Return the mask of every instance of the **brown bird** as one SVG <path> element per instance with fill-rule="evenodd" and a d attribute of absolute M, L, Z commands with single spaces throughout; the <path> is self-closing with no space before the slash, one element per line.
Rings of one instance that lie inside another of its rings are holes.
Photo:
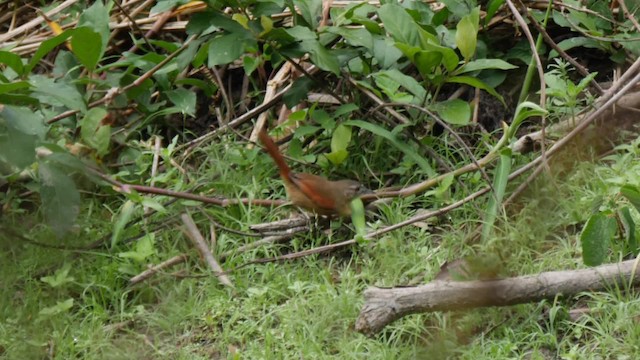
<path fill-rule="evenodd" d="M 321 215 L 338 215 L 346 217 L 351 215 L 351 209 L 350 204 L 353 199 L 359 196 L 368 193 L 372 192 L 357 181 L 347 180 L 331 181 L 323 177 L 305 173 L 293 173 L 278 148 L 271 138 L 267 135 L 266 130 L 259 131 L 259 139 L 264 145 L 266 150 L 275 162 L 279 170 L 280 175 L 284 183 L 287 194 L 293 204 L 314 213 Z"/>

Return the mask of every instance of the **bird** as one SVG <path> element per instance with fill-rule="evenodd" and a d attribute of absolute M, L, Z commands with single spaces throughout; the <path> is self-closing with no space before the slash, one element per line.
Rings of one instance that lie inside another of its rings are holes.
<path fill-rule="evenodd" d="M 351 201 L 361 195 L 371 193 L 371 191 L 357 181 L 353 180 L 345 180 L 331 181 L 321 176 L 305 173 L 296 173 L 291 170 L 278 148 L 266 131 L 264 128 L 258 132 L 258 137 L 264 146 L 267 153 L 273 158 L 285 187 L 288 197 L 293 204 L 310 212 L 318 215 L 347 217 L 351 215 Z"/>

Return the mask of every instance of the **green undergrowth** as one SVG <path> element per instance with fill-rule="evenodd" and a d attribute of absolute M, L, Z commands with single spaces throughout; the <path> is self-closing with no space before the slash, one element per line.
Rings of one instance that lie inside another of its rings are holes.
<path fill-rule="evenodd" d="M 583 268 L 579 232 L 598 199 L 614 192 L 614 183 L 627 174 L 637 156 L 634 148 L 620 151 L 601 162 L 585 162 L 563 177 L 542 176 L 510 210 L 509 218 L 499 217 L 493 238 L 483 244 L 474 236 L 486 197 L 429 222 L 399 229 L 368 243 L 330 253 L 285 262 L 247 265 L 229 274 L 237 289 L 235 293 L 221 286 L 200 261 L 174 220 L 182 207 L 167 206 L 167 213 L 157 214 L 126 229 L 122 241 L 113 248 L 76 251 L 51 249 L 19 241 L 2 241 L 0 269 L 3 291 L 0 295 L 0 354 L 7 359 L 40 359 L 51 353 L 56 358 L 116 359 L 129 358 L 205 359 L 216 358 L 244 359 L 315 358 L 433 359 L 450 357 L 476 359 L 518 358 L 535 359 L 559 358 L 572 359 L 606 358 L 613 354 L 632 357 L 638 356 L 640 302 L 634 291 L 620 289 L 517 306 L 408 316 L 388 326 L 384 331 L 371 339 L 355 332 L 354 323 L 363 302 L 362 293 L 367 286 L 388 286 L 424 283 L 433 279 L 443 263 L 465 257 L 477 259 L 498 259 L 501 276 L 534 274 L 542 271 Z M 207 161 L 192 173 L 193 183 L 206 185 L 228 195 L 283 198 L 283 190 L 264 154 L 257 154 L 257 160 L 238 165 L 229 160 L 245 149 L 239 146 L 231 150 L 215 145 L 206 151 Z M 195 206 L 188 208 L 207 237 L 209 225 L 203 211 L 229 227 L 246 230 L 248 225 L 287 217 L 291 209 L 284 207 L 272 210 L 256 207 L 219 208 L 212 206 Z M 249 261 L 348 239 L 347 221 L 328 235 L 318 232 L 297 236 L 291 242 L 265 247 L 229 257 L 222 267 L 230 271 Z M 85 203 L 77 228 L 66 243 L 80 246 L 110 233 L 117 203 L 105 204 L 96 199 Z M 188 252 L 190 261 L 158 274 L 140 285 L 127 286 L 129 278 L 144 269 L 147 263 L 158 263 L 182 252 Z M 380 216 L 370 219 L 369 225 L 380 226 L 404 220 L 418 210 L 408 201 L 398 200 L 380 210 Z M 51 243 L 52 235 L 36 215 L 7 214 L 15 224 L 24 224 L 22 234 L 40 242 Z M 217 230 L 217 253 L 231 250 L 256 239 Z M 588 308 L 586 315 L 572 319 L 571 309 Z M 152 241 L 155 249 L 145 255 L 144 241 Z M 608 261 L 620 260 L 614 244 Z M 155 234 L 132 242 L 126 240 L 145 234 Z M 165 223 L 165 227 L 157 228 L 156 222 Z M 143 258 L 138 262 L 132 252 Z M 181 277 L 171 275 L 179 270 Z"/>

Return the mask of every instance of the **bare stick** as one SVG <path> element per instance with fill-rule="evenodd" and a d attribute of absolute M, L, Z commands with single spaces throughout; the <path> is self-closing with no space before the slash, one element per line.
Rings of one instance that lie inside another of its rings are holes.
<path fill-rule="evenodd" d="M 180 216 L 186 228 L 186 233 L 202 257 L 222 284 L 233 289 L 235 288 L 231 281 L 212 254 L 202 235 L 188 213 L 184 213 Z"/>
<path fill-rule="evenodd" d="M 371 287 L 364 292 L 365 303 L 356 322 L 356 330 L 362 333 L 369 334 L 377 333 L 390 323 L 404 316 L 415 313 L 467 309 L 494 306 L 506 306 L 539 301 L 543 299 L 552 299 L 558 296 L 572 296 L 585 291 L 600 291 L 615 287 L 626 288 L 640 283 L 640 272 L 637 272 L 636 259 L 619 263 L 605 265 L 588 269 L 545 272 L 534 275 L 495 280 L 475 281 L 435 281 L 422 286 L 384 289 Z"/>
<path fill-rule="evenodd" d="M 180 254 L 169 259 L 157 265 L 152 266 L 148 269 L 130 279 L 129 285 L 134 285 L 145 280 L 149 278 L 158 272 L 166 268 L 185 262 L 187 258 L 187 254 Z"/>

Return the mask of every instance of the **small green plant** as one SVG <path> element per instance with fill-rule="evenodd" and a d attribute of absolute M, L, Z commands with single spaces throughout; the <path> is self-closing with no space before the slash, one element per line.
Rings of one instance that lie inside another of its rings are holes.
<path fill-rule="evenodd" d="M 639 235 L 637 223 L 640 212 L 640 184 L 637 180 L 640 173 L 640 168 L 635 160 L 638 154 L 640 138 L 631 144 L 617 147 L 624 153 L 609 156 L 608 159 L 618 163 L 612 166 L 622 172 L 624 176 L 614 176 L 608 179 L 606 186 L 617 190 L 606 196 L 599 196 L 595 199 L 592 214 L 588 219 L 580 235 L 584 263 L 591 266 L 599 265 L 609 258 L 609 253 L 616 237 L 622 239 L 622 247 L 619 252 L 624 256 L 631 254 L 635 256 L 640 254 Z"/>

